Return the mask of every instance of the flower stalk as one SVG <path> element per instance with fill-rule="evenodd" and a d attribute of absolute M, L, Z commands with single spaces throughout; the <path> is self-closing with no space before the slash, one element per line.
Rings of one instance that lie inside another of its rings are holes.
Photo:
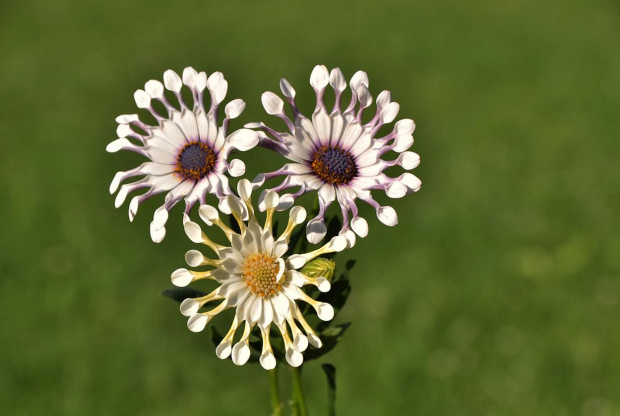
<path fill-rule="evenodd" d="M 292 367 L 293 396 L 292 403 L 293 415 L 298 416 L 308 416 L 307 406 L 306 405 L 305 398 L 301 381 L 301 366 L 299 367 Z"/>
<path fill-rule="evenodd" d="M 268 371 L 270 383 L 270 392 L 272 412 L 272 416 L 282 416 L 282 409 L 283 407 L 279 397 L 278 378 L 278 367 Z"/>

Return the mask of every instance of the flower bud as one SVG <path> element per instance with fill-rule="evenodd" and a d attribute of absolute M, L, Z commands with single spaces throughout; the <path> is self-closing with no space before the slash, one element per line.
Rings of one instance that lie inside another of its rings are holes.
<path fill-rule="evenodd" d="M 336 264 L 333 260 L 319 257 L 307 263 L 300 271 L 302 273 L 312 278 L 323 277 L 331 282 L 334 276 L 336 268 Z"/>

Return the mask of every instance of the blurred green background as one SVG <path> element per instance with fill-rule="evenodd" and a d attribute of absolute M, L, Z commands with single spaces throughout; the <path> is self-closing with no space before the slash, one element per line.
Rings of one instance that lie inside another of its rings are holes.
<path fill-rule="evenodd" d="M 348 78 L 359 68 L 368 72 L 373 96 L 387 88 L 401 105 L 400 116 L 414 118 L 418 126 L 413 150 L 423 157 L 415 173 L 424 181 L 421 192 L 396 201 L 378 197 L 398 209 L 400 225 L 385 228 L 366 207 L 372 233 L 345 256 L 358 258 L 350 302 L 339 319 L 355 321 L 341 345 L 326 359 L 338 368 L 338 410 L 341 415 L 620 415 L 620 228 L 618 222 L 620 183 L 618 121 L 620 105 L 620 19 L 617 1 L 414 1 L 300 2 L 198 1 L 88 2 L 59 0 L 0 3 L 0 124 L 2 177 L 0 287 L 0 406 L 4 415 L 267 415 L 269 411 L 267 375 L 259 366 L 238 367 L 217 359 L 207 333 L 190 334 L 175 304 L 159 294 L 191 245 L 178 226 L 180 211 L 174 211 L 163 244 L 151 244 L 147 226 L 161 197 L 142 207 L 133 225 L 127 219 L 127 205 L 116 211 L 107 187 L 115 172 L 136 166 L 142 159 L 134 154 L 106 154 L 104 146 L 115 138 L 116 115 L 136 112 L 132 92 L 170 68 L 180 72 L 188 64 L 206 72 L 223 71 L 230 84 L 228 99 L 244 97 L 248 110 L 232 125 L 266 119 L 259 98 L 264 90 L 277 90 L 279 77 L 285 77 L 296 87 L 303 109 L 312 110 L 314 95 L 307 81 L 315 63 L 341 67 Z M 304 381 L 312 415 L 324 414 L 325 379 L 316 361 L 305 366 Z M 243 155 L 251 173 L 277 168 L 282 161 L 262 149 Z"/>

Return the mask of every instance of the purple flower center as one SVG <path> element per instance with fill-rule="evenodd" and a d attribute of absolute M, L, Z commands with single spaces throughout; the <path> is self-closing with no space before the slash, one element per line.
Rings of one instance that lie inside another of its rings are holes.
<path fill-rule="evenodd" d="M 186 179 L 197 181 L 206 176 L 214 170 L 216 159 L 213 150 L 207 145 L 201 142 L 193 142 L 184 146 L 178 156 L 176 172 L 178 173 Z"/>
<path fill-rule="evenodd" d="M 357 175 L 357 168 L 353 156 L 347 151 L 337 146 L 322 146 L 314 153 L 311 166 L 316 175 L 328 183 L 335 185 L 347 184 Z"/>

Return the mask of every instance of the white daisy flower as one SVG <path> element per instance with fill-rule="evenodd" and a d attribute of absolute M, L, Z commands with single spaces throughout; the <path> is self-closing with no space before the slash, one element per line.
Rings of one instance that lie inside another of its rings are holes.
<path fill-rule="evenodd" d="M 188 328 L 194 332 L 202 331 L 210 320 L 219 313 L 230 308 L 235 308 L 235 315 L 230 329 L 216 349 L 217 356 L 223 360 L 231 356 L 236 365 L 244 365 L 250 357 L 249 338 L 253 328 L 258 327 L 262 336 L 262 351 L 259 362 L 266 369 L 275 368 L 276 362 L 270 342 L 270 329 L 273 323 L 278 329 L 284 341 L 287 362 L 292 366 L 300 366 L 303 361 L 303 353 L 309 344 L 321 348 L 321 341 L 302 315 L 295 301 L 304 301 L 312 306 L 321 320 L 327 321 L 333 319 L 334 311 L 331 305 L 314 300 L 301 289 L 306 285 L 313 285 L 323 292 L 330 290 L 330 282 L 324 277 L 310 277 L 297 271 L 310 260 L 325 253 L 340 251 L 346 248 L 347 242 L 343 237 L 338 236 L 318 250 L 303 254 L 296 254 L 283 258 L 288 249 L 289 239 L 295 227 L 305 221 L 306 213 L 303 207 L 297 206 L 291 208 L 287 227 L 276 240 L 272 233 L 272 219 L 279 202 L 279 195 L 272 191 L 266 193 L 263 200 L 266 212 L 265 224 L 260 226 L 255 216 L 251 201 L 252 185 L 246 179 L 239 181 L 238 190 L 241 199 L 234 195 L 227 196 L 228 205 L 239 225 L 241 232 L 237 233 L 223 223 L 214 207 L 204 205 L 199 208 L 200 217 L 209 226 L 214 224 L 223 230 L 231 246 L 222 246 L 210 240 L 197 223 L 185 221 L 185 231 L 192 242 L 205 244 L 216 253 L 217 259 L 206 258 L 200 251 L 191 250 L 186 253 L 186 261 L 190 267 L 212 266 L 208 271 L 197 271 L 181 268 L 172 273 L 171 279 L 174 285 L 183 287 L 196 280 L 207 279 L 216 281 L 220 286 L 204 297 L 185 299 L 180 306 L 181 313 L 189 317 Z M 244 327 L 241 337 L 234 343 L 235 333 L 243 323 Z M 206 306 L 212 308 L 203 312 L 199 311 Z"/>
<path fill-rule="evenodd" d="M 167 192 L 164 205 L 156 210 L 150 226 L 151 236 L 154 242 L 160 242 L 164 237 L 168 211 L 181 199 L 185 199 L 185 214 L 189 212 L 196 201 L 204 205 L 206 196 L 209 192 L 219 198 L 221 210 L 226 211 L 225 197 L 231 193 L 226 172 L 235 178 L 245 173 L 245 164 L 239 159 L 227 160 L 232 150 L 246 151 L 256 146 L 258 139 L 256 132 L 246 129 L 240 129 L 228 135 L 229 122 L 240 115 L 245 107 L 245 102 L 239 98 L 227 103 L 224 111 L 226 116 L 218 128 L 218 110 L 227 93 L 228 83 L 219 71 L 208 76 L 189 67 L 184 69 L 182 78 L 172 70 L 164 72 L 164 82 L 153 80 L 146 82 L 144 90 L 137 90 L 134 95 L 137 106 L 150 112 L 158 124 L 153 126 L 141 121 L 137 114 L 121 115 L 116 120 L 119 124 L 117 131 L 119 138 L 108 145 L 106 151 L 130 150 L 151 159 L 134 169 L 117 173 L 110 186 L 110 193 L 116 193 L 122 181 L 132 177 L 143 176 L 140 180 L 120 186 L 115 203 L 116 208 L 122 205 L 129 193 L 141 189 L 147 189 L 145 193 L 133 197 L 129 205 L 129 217 L 132 222 L 140 204 L 156 194 Z M 187 105 L 182 95 L 183 83 L 191 92 L 193 102 Z M 164 92 L 164 87 L 175 95 L 178 105 L 170 104 Z M 206 110 L 203 96 L 205 89 L 209 91 L 210 101 Z M 154 106 L 155 101 L 166 110 L 166 116 L 162 115 Z"/>
<path fill-rule="evenodd" d="M 389 91 L 382 91 L 377 98 L 377 109 L 373 118 L 367 123 L 362 122 L 363 111 L 372 104 L 367 73 L 359 70 L 350 81 L 352 97 L 347 109 L 341 110 L 341 97 L 347 85 L 340 68 L 334 68 L 330 74 L 325 66 L 319 65 L 314 68 L 309 81 L 317 94 L 317 104 L 311 120 L 302 115 L 294 102 L 295 90 L 284 78 L 280 82 L 280 88 L 292 108 L 294 120 L 285 115 L 283 99 L 271 92 L 266 92 L 261 96 L 266 113 L 280 117 L 288 127 L 289 132 L 278 132 L 262 123 L 250 123 L 244 127 L 263 129 L 271 138 L 261 132 L 261 145 L 282 154 L 292 162 L 273 172 L 259 175 L 254 182 L 261 185 L 264 180 L 285 175 L 285 180 L 272 190 L 278 192 L 295 187 L 299 189 L 294 193 L 281 196 L 281 207 L 292 204 L 294 198 L 310 191 L 319 191 L 319 214 L 307 224 L 307 237 L 310 242 L 317 243 L 323 239 L 327 231 L 324 219 L 325 211 L 334 200 L 338 201 L 342 211 L 343 227 L 340 234 L 346 237 L 350 246 L 355 245 L 355 234 L 364 238 L 368 233 L 368 222 L 359 215 L 356 199 L 360 199 L 373 207 L 380 221 L 389 226 L 394 226 L 398 221 L 396 212 L 392 207 L 380 205 L 371 195 L 371 190 L 383 190 L 390 198 L 398 198 L 420 189 L 421 183 L 418 178 L 407 172 L 396 178 L 389 177 L 384 172 L 387 168 L 398 165 L 408 171 L 419 165 L 420 159 L 416 153 L 407 151 L 413 143 L 414 121 L 409 119 L 402 119 L 396 123 L 393 131 L 382 137 L 376 137 L 381 127 L 394 121 L 399 111 L 399 103 L 392 102 Z M 335 105 L 329 113 L 323 101 L 323 97 L 328 84 L 335 90 Z M 383 160 L 382 156 L 391 151 L 399 153 L 395 160 Z"/>

